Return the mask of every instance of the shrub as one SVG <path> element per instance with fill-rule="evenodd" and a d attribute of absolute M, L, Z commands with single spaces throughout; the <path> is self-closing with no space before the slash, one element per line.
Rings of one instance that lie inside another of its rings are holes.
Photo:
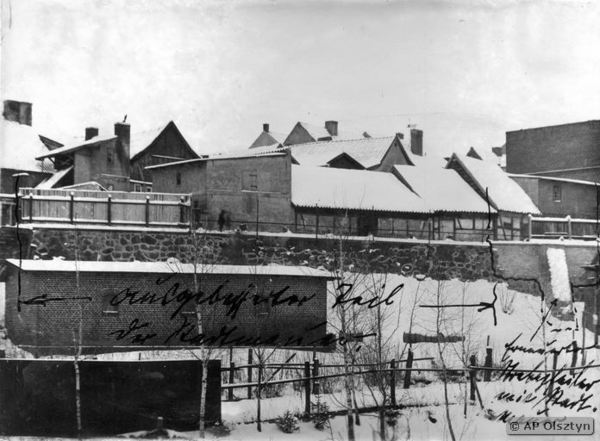
<path fill-rule="evenodd" d="M 295 431 L 299 430 L 298 418 L 295 416 L 288 410 L 281 416 L 277 418 L 276 423 L 277 427 L 284 433 L 292 433 Z"/>
<path fill-rule="evenodd" d="M 312 412 L 311 419 L 316 429 L 323 430 L 329 426 L 329 409 L 327 404 L 321 401 L 320 396 L 321 395 L 317 395 L 317 403 L 312 403 Z"/>
<path fill-rule="evenodd" d="M 401 411 L 397 409 L 387 409 L 385 412 L 385 419 L 388 426 L 392 427 L 396 426 L 398 418 L 402 415 Z"/>

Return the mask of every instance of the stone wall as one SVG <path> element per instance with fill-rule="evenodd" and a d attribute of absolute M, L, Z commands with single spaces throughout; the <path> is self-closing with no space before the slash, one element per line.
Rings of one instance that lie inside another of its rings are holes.
<path fill-rule="evenodd" d="M 298 235 L 259 235 L 238 233 L 234 234 L 217 233 L 193 235 L 183 232 L 92 230 L 38 229 L 33 231 L 31 257 L 36 256 L 45 259 L 61 256 L 68 260 L 101 261 L 165 261 L 169 258 L 176 258 L 183 262 L 192 263 L 195 255 L 204 262 L 228 264 L 257 265 L 272 263 L 287 265 L 306 266 L 334 271 L 340 264 L 340 239 Z M 487 244 L 474 243 L 432 242 L 413 240 L 396 241 L 388 240 L 369 241 L 361 238 L 343 240 L 343 265 L 350 270 L 374 271 L 408 275 L 419 273 L 429 277 L 446 279 L 455 278 L 463 280 L 494 279 L 491 268 L 490 249 Z"/>

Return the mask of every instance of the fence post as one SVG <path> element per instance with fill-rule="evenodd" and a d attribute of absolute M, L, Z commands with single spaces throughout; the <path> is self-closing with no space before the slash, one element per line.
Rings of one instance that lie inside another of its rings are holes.
<path fill-rule="evenodd" d="M 108 225 L 111 225 L 112 223 L 112 195 L 109 194 L 108 196 L 107 203 L 107 221 Z"/>
<path fill-rule="evenodd" d="M 572 237 L 572 227 L 571 216 L 569 215 L 566 216 L 567 226 L 567 231 L 568 239 L 571 239 Z"/>
<path fill-rule="evenodd" d="M 492 349 L 489 345 L 489 337 L 488 340 L 488 347 L 486 347 L 486 356 L 484 364 L 484 368 L 485 367 L 489 369 L 484 370 L 484 381 L 488 382 L 491 381 L 491 377 L 492 371 L 491 369 L 492 365 Z"/>
<path fill-rule="evenodd" d="M 393 406 L 396 406 L 396 377 L 395 373 L 396 363 L 395 359 L 392 359 L 390 363 L 391 373 L 390 384 L 391 398 L 391 402 Z"/>
<path fill-rule="evenodd" d="M 249 349 L 248 350 L 248 365 L 247 371 L 248 383 L 252 383 L 252 377 L 253 371 L 251 366 L 253 362 L 253 353 L 251 348 Z M 247 398 L 250 399 L 252 398 L 252 387 L 248 385 L 247 392 Z"/>
<path fill-rule="evenodd" d="M 70 219 L 70 223 L 73 223 L 74 221 L 74 192 L 70 192 L 70 203 L 69 207 Z"/>
<path fill-rule="evenodd" d="M 582 366 L 585 366 L 586 362 L 586 355 L 585 351 L 586 343 L 586 313 L 585 308 L 582 314 L 582 331 L 583 329 L 582 336 L 582 349 L 581 347 L 582 355 L 581 360 Z"/>
<path fill-rule="evenodd" d="M 406 369 L 404 377 L 404 389 L 409 389 L 410 386 L 411 372 L 413 361 L 413 353 L 411 349 L 409 349 L 408 352 L 408 356 L 406 365 Z"/>
<path fill-rule="evenodd" d="M 547 397 L 553 397 L 554 378 L 555 377 L 554 372 L 553 372 L 551 376 L 550 384 L 548 389 L 548 393 Z M 552 370 L 556 372 L 558 357 L 558 353 L 554 352 L 553 357 Z M 548 401 L 546 401 L 545 404 L 545 413 L 547 417 L 548 415 Z"/>
<path fill-rule="evenodd" d="M 476 371 L 473 367 L 477 366 L 476 365 L 476 359 L 475 355 L 471 355 L 470 358 L 470 365 L 472 369 L 469 370 L 470 380 L 470 400 L 475 402 L 476 398 L 476 394 L 475 390 L 476 386 Z"/>
<path fill-rule="evenodd" d="M 233 361 L 230 361 L 229 379 L 229 383 L 231 386 L 234 382 L 234 378 L 235 364 Z M 229 388 L 228 391 L 228 400 L 231 401 L 233 400 L 233 388 Z"/>
<path fill-rule="evenodd" d="M 311 392 L 310 387 L 310 362 L 305 362 L 304 365 L 304 375 L 305 381 L 304 379 L 305 399 L 305 412 L 306 414 L 310 414 L 310 396 Z"/>
<path fill-rule="evenodd" d="M 316 205 L 316 221 L 315 234 L 315 238 L 318 239 L 319 229 L 319 218 L 318 205 Z"/>
<path fill-rule="evenodd" d="M 318 377 L 319 375 L 319 361 L 316 357 L 314 360 L 313 375 L 313 377 Z M 313 395 L 318 395 L 320 392 L 319 384 L 318 380 L 313 379 Z"/>
<path fill-rule="evenodd" d="M 180 217 L 179 222 L 180 224 L 184 224 L 185 222 L 185 212 L 184 197 L 182 196 L 181 195 L 179 205 L 180 203 Z"/>
<path fill-rule="evenodd" d="M 148 196 L 146 196 L 145 213 L 145 224 L 147 228 L 149 226 L 150 216 L 150 197 Z"/>
<path fill-rule="evenodd" d="M 33 194 L 30 194 L 29 197 L 29 221 L 32 222 L 33 214 Z"/>
<path fill-rule="evenodd" d="M 532 238 L 533 222 L 533 218 L 532 214 L 528 214 L 528 221 L 529 219 L 528 228 L 528 239 L 531 240 Z"/>

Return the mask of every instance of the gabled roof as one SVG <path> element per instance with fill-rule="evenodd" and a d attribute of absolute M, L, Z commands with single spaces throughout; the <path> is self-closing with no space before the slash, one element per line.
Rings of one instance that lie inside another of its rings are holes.
<path fill-rule="evenodd" d="M 293 157 L 300 165 L 321 166 L 325 166 L 333 159 L 343 153 L 347 154 L 366 168 L 371 168 L 379 165 L 390 148 L 395 138 L 393 135 L 392 137 L 372 138 L 365 138 L 350 140 L 326 141 L 320 142 L 291 145 L 287 147 L 291 152 Z"/>
<path fill-rule="evenodd" d="M 390 173 L 382 172 L 292 165 L 292 204 L 297 207 L 338 209 L 393 212 L 420 213 L 431 213 L 424 201 L 412 192 Z"/>
<path fill-rule="evenodd" d="M 103 143 L 112 141 L 117 139 L 117 136 L 113 135 L 108 136 L 96 136 L 86 141 L 80 142 L 75 142 L 74 144 L 66 145 L 57 149 L 55 149 L 43 155 L 36 157 L 36 159 L 40 159 L 45 158 L 58 156 L 59 155 L 71 153 L 81 149 L 98 146 Z"/>
<path fill-rule="evenodd" d="M 393 172 L 417 194 L 421 197 L 431 210 L 435 212 L 449 212 L 488 213 L 488 205 L 460 176 L 456 171 L 442 168 L 424 168 L 405 165 L 395 165 Z M 492 207 L 490 211 L 494 213 L 497 211 Z"/>
<path fill-rule="evenodd" d="M 174 122 L 175 121 L 171 121 L 163 126 L 139 132 L 135 132 L 131 134 L 130 145 L 130 157 L 132 160 L 139 156 L 143 152 L 165 131 L 171 127 L 184 143 L 184 144 L 195 157 L 200 157 L 191 147 Z"/>
<path fill-rule="evenodd" d="M 325 126 L 320 126 L 313 124 L 302 122 L 298 122 L 294 127 L 290 133 L 290 134 L 298 127 L 303 128 L 315 142 L 320 140 L 324 141 L 331 140 L 347 140 L 364 138 L 368 138 L 371 136 L 366 132 L 357 132 L 341 130 L 338 130 L 338 135 L 332 136 Z M 289 135 L 284 136 L 284 143 L 289 136 Z"/>
<path fill-rule="evenodd" d="M 456 161 L 473 180 L 483 194 L 485 194 L 487 188 L 490 202 L 498 211 L 512 212 L 514 213 L 542 215 L 540 211 L 521 187 L 508 176 L 498 165 L 489 162 L 468 157 L 468 156 L 454 153 L 451 158 L 447 167 L 449 168 L 452 162 Z"/>
<path fill-rule="evenodd" d="M 58 171 L 35 187 L 37 189 L 51 189 L 55 187 L 69 172 L 73 170 L 74 166 L 70 166 L 66 168 Z"/>
<path fill-rule="evenodd" d="M 323 138 L 331 138 L 332 136 L 327 129 L 323 126 L 318 126 L 310 123 L 298 122 L 298 125 L 302 126 L 309 134 L 312 138 L 316 141 Z"/>
<path fill-rule="evenodd" d="M 49 152 L 47 148 L 33 128 L 30 126 L 2 119 L 0 138 L 0 167 L 7 169 L 11 169 L 38 172 L 53 172 L 54 170 L 49 161 L 39 162 L 36 158 Z"/>
<path fill-rule="evenodd" d="M 491 149 L 486 149 L 482 148 L 476 149 L 473 147 L 471 147 L 468 152 L 466 156 L 473 158 L 495 163 L 495 164 L 500 165 L 501 161 L 500 160 L 500 156 L 496 155 Z"/>
<path fill-rule="evenodd" d="M 143 151 L 150 146 L 151 143 L 165 130 L 166 126 L 162 126 L 156 128 L 143 131 L 131 134 L 130 145 L 130 158 L 132 158 Z"/>

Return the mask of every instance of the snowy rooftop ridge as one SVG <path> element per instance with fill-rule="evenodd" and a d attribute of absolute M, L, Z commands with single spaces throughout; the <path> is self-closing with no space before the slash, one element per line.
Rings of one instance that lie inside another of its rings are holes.
<path fill-rule="evenodd" d="M 88 140 L 81 142 L 75 142 L 74 144 L 68 145 L 55 149 L 50 152 L 40 156 L 36 157 L 36 159 L 40 159 L 57 156 L 57 155 L 69 153 L 76 151 L 89 146 L 94 146 L 103 142 L 113 141 L 117 139 L 117 135 L 105 135 L 103 136 L 96 136 Z"/>
<path fill-rule="evenodd" d="M 346 153 L 366 168 L 370 168 L 379 165 L 395 139 L 394 135 L 389 137 L 373 138 L 363 138 L 343 140 L 321 141 L 317 142 L 300 144 L 288 146 L 295 160 L 301 165 L 322 166 L 326 165 L 333 159 L 342 153 Z"/>
<path fill-rule="evenodd" d="M 2 168 L 38 172 L 43 171 L 50 172 L 54 171 L 51 165 L 47 160 L 42 164 L 36 158 L 49 152 L 49 150 L 32 127 L 3 119 L 0 131 L 0 164 Z"/>
<path fill-rule="evenodd" d="M 422 198 L 432 211 L 453 212 L 462 212 L 486 214 L 490 211 L 496 213 L 495 209 L 487 204 L 460 176 L 456 171 L 449 169 L 429 167 L 425 168 L 413 166 L 399 166 L 393 166 L 396 173 Z"/>
<path fill-rule="evenodd" d="M 516 213 L 525 214 L 541 215 L 540 211 L 523 189 L 514 181 L 497 165 L 491 162 L 481 160 L 469 157 L 465 155 L 454 153 L 450 161 L 456 159 L 473 179 L 483 194 L 488 190 L 489 199 L 492 204 L 497 210 Z"/>
<path fill-rule="evenodd" d="M 292 165 L 292 204 L 298 207 L 303 207 L 378 211 L 393 212 L 430 213 L 430 209 L 420 197 L 411 191 L 390 173 L 384 172 L 316 167 Z"/>

